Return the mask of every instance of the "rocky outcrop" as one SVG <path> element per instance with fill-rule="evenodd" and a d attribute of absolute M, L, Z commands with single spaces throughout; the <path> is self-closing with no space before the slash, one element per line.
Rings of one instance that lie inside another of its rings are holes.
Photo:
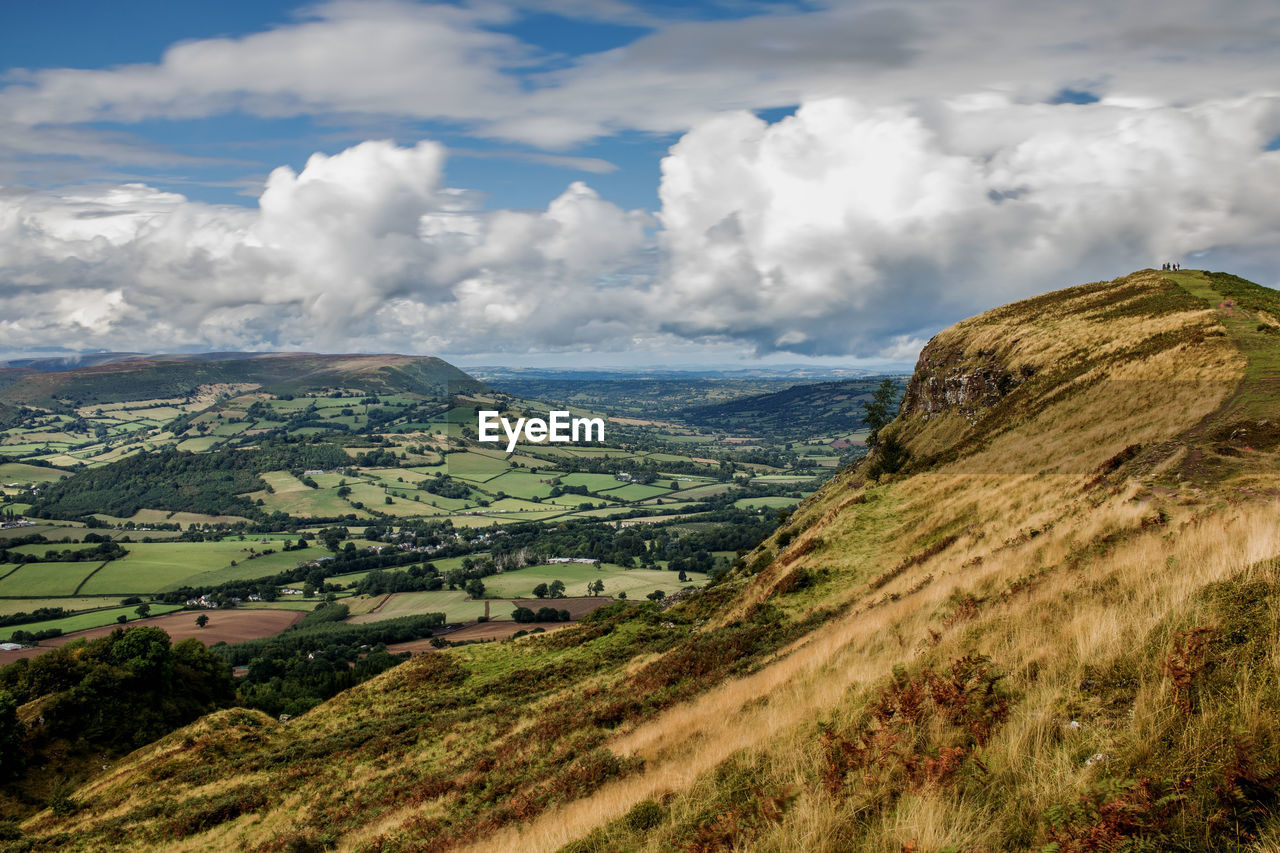
<path fill-rule="evenodd" d="M 1016 388 L 1033 373 L 1028 367 L 1013 371 L 998 359 L 994 351 L 983 351 L 966 355 L 963 343 L 943 343 L 934 337 L 922 351 L 914 373 L 906 389 L 899 412 L 900 417 L 916 417 L 923 421 L 944 413 L 960 414 L 972 425 L 991 407 Z"/>

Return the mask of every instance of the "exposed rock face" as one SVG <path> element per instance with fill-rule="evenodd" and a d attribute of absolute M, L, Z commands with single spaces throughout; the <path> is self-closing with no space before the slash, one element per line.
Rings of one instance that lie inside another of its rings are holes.
<path fill-rule="evenodd" d="M 976 354 L 966 356 L 963 343 L 944 343 L 935 338 L 923 348 L 913 376 L 906 389 L 899 412 L 900 416 L 916 416 L 926 421 L 934 415 L 950 412 L 961 415 L 971 424 L 975 423 L 985 411 L 1017 387 L 1030 376 L 1030 370 L 1012 371 L 998 360 L 994 352 L 979 350 Z"/>

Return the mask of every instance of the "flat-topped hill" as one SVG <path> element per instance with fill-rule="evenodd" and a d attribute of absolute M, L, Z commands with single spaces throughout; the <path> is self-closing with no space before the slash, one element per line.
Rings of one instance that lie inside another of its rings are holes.
<path fill-rule="evenodd" d="M 0 405 L 31 405 L 59 410 L 136 399 L 184 397 L 196 394 L 203 388 L 222 386 L 243 390 L 253 388 L 276 394 L 315 392 L 335 388 L 378 394 L 411 393 L 437 398 L 480 388 L 480 384 L 454 366 L 434 357 L 386 354 L 240 353 L 216 353 L 200 355 L 167 355 L 141 356 L 58 370 L 25 367 L 3 368 L 9 383 L 0 382 Z"/>

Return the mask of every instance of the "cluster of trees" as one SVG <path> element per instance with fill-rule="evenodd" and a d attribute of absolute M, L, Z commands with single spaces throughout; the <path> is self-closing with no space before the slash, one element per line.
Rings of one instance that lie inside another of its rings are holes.
<path fill-rule="evenodd" d="M 624 528 L 583 520 L 568 520 L 552 527 L 534 524 L 508 526 L 501 538 L 491 544 L 492 559 L 501 570 L 511 570 L 538 563 L 550 557 L 588 558 L 629 567 L 654 565 L 661 560 L 671 561 L 669 567 L 674 571 L 712 572 L 717 564 L 711 552 L 749 550 L 772 533 L 779 520 L 773 513 L 762 514 L 729 506 L 705 513 L 703 517 L 710 525 L 695 531 L 680 531 L 669 525 L 644 525 Z"/>
<path fill-rule="evenodd" d="M 7 641 L 27 645 L 37 643 L 46 639 L 51 639 L 63 635 L 63 629 L 56 627 L 52 627 L 33 632 L 19 629 L 12 632 Z"/>
<path fill-rule="evenodd" d="M 42 555 L 17 552 L 0 548 L 0 563 L 80 562 L 103 562 L 124 557 L 128 552 L 122 545 L 109 539 L 102 539 L 91 548 L 57 550 L 49 549 Z M 89 536 L 96 536 L 89 533 L 84 541 L 89 542 Z"/>
<path fill-rule="evenodd" d="M 382 643 L 366 649 L 354 644 L 333 643 L 305 655 L 270 656 L 274 650 L 250 662 L 247 675 L 240 681 L 241 704 L 275 716 L 284 714 L 297 716 L 342 691 L 359 684 L 401 663 L 409 657 L 408 653 L 390 655 Z"/>
<path fill-rule="evenodd" d="M 874 456 L 868 468 L 868 475 L 877 480 L 885 473 L 896 473 L 906 464 L 909 453 L 893 433 L 885 433 L 885 428 L 895 419 L 898 407 L 899 389 L 887 378 L 877 388 L 871 400 L 863 403 L 865 412 L 864 420 L 870 431 L 866 443 L 874 452 Z"/>
<path fill-rule="evenodd" d="M 273 715 L 302 713 L 329 698 L 403 662 L 409 654 L 392 655 L 385 650 L 387 644 L 423 638 L 445 623 L 443 613 L 434 613 L 363 625 L 350 625 L 340 621 L 348 615 L 348 607 L 340 604 L 327 604 L 308 614 L 301 623 L 277 636 L 230 645 L 218 644 L 211 651 L 230 665 L 247 666 L 247 673 L 240 681 L 240 702 Z"/>
<path fill-rule="evenodd" d="M 72 615 L 74 612 L 61 607 L 40 607 L 28 612 L 21 611 L 11 614 L 0 615 L 0 627 L 50 620 Z"/>
<path fill-rule="evenodd" d="M 348 465 L 353 464 L 358 467 L 367 467 L 382 468 L 399 466 L 400 460 L 393 450 L 375 448 L 358 454 L 353 461 L 346 461 Z"/>
<path fill-rule="evenodd" d="M 379 643 L 390 644 L 420 639 L 430 636 L 435 629 L 444 625 L 445 613 L 429 613 L 364 624 L 348 624 L 336 619 L 299 624 L 275 636 L 250 640 L 230 645 L 216 643 L 210 651 L 231 666 L 248 666 L 255 658 L 266 657 L 272 658 L 308 654 L 332 645 L 374 646 Z M 325 609 L 345 610 L 344 605 L 324 605 Z"/>
<path fill-rule="evenodd" d="M 466 499 L 471 495 L 471 490 L 466 484 L 447 475 L 438 473 L 435 477 L 421 481 L 419 485 L 420 489 L 442 497 L 454 499 Z"/>
<path fill-rule="evenodd" d="M 284 439 L 268 442 L 258 448 L 214 453 L 192 454 L 169 447 L 157 452 L 134 455 L 104 466 L 80 469 L 71 476 L 47 485 L 29 514 L 49 518 L 78 518 L 98 512 L 128 518 L 144 507 L 215 515 L 230 514 L 261 520 L 265 515 L 244 493 L 266 488 L 257 472 L 284 469 L 329 468 L 349 464 L 349 457 L 333 444 Z"/>
<path fill-rule="evenodd" d="M 549 586 L 547 583 L 540 583 L 535 586 L 532 591 L 533 595 L 538 598 L 551 598 L 556 599 L 565 597 L 565 584 L 559 579 L 554 579 Z"/>
<path fill-rule="evenodd" d="M 353 543 L 347 542 L 348 547 L 337 552 L 321 566 L 305 565 L 282 571 L 269 577 L 252 580 L 236 580 L 213 586 L 201 587 L 185 587 L 157 594 L 157 599 L 166 603 L 178 603 L 207 594 L 225 603 L 234 598 L 246 598 L 253 593 L 268 601 L 276 600 L 279 586 L 290 584 L 310 584 L 316 592 L 336 592 L 344 587 L 325 580 L 328 576 L 407 566 L 420 560 L 420 556 L 409 552 L 391 551 L 380 553 L 356 549 Z"/>
<path fill-rule="evenodd" d="M 519 607 L 512 611 L 512 619 L 518 623 L 571 621 L 572 617 L 568 610 L 559 610 L 549 607 L 543 607 L 536 611 L 525 607 Z"/>
<path fill-rule="evenodd" d="M 438 590 L 445 584 L 433 564 L 427 564 L 410 566 L 406 571 L 385 572 L 380 570 L 371 571 L 357 582 L 354 588 L 357 594 L 375 596 L 391 593 Z"/>
<path fill-rule="evenodd" d="M 63 739 L 118 755 L 145 744 L 208 712 L 234 703 L 235 695 L 230 669 L 195 638 L 172 644 L 168 635 L 156 627 L 114 630 L 109 636 L 88 642 L 81 640 L 0 669 L 0 754 L 0 772 L 15 772 L 53 739 Z M 49 696 L 41 711 L 41 722 L 26 732 L 6 708 Z"/>

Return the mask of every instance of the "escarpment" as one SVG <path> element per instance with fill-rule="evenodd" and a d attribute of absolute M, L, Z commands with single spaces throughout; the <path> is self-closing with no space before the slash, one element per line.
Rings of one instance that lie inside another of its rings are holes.
<path fill-rule="evenodd" d="M 1016 371 L 1004 365 L 993 350 L 980 350 L 973 356 L 966 354 L 963 344 L 944 342 L 935 337 L 922 351 L 914 374 L 907 387 L 901 404 L 900 416 L 916 416 L 924 420 L 944 412 L 955 412 L 971 424 L 977 422 L 985 411 L 998 402 L 1034 374 L 1034 368 L 1024 364 Z"/>

